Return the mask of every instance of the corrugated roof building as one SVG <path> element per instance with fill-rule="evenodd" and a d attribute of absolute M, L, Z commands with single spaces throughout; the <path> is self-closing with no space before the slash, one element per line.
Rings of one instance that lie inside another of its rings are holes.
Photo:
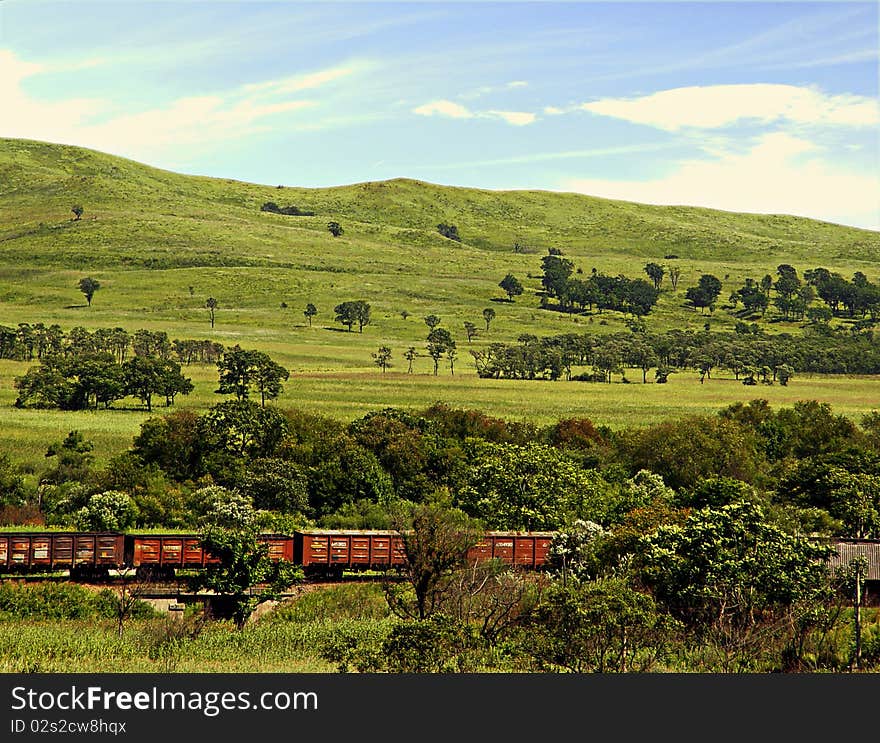
<path fill-rule="evenodd" d="M 867 559 L 868 571 L 865 577 L 866 581 L 880 581 L 880 540 L 835 540 L 831 543 L 835 550 L 830 559 L 830 564 L 832 571 L 847 566 L 856 558 L 861 556 Z"/>

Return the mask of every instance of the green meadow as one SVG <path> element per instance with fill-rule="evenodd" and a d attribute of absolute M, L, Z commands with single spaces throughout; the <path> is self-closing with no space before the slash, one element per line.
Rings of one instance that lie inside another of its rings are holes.
<path fill-rule="evenodd" d="M 531 191 L 498 192 L 440 186 L 404 179 L 317 190 L 181 175 L 89 150 L 25 140 L 1 139 L 0 144 L 0 324 L 57 323 L 67 332 L 74 326 L 162 330 L 172 338 L 198 338 L 265 351 L 292 372 L 277 405 L 303 408 L 347 421 L 386 405 L 420 409 L 438 400 L 508 418 L 548 423 L 567 416 L 588 416 L 598 424 L 617 428 L 714 410 L 736 401 L 764 397 L 775 406 L 818 398 L 855 419 L 880 405 L 880 379 L 845 377 L 795 377 L 788 386 L 746 387 L 724 376 L 701 383 L 691 372 L 674 373 L 667 385 L 641 384 L 641 372 L 628 372 L 631 384 L 479 380 L 468 352 L 492 342 L 513 342 L 522 333 L 611 332 L 625 330 L 624 316 L 613 312 L 571 317 L 540 309 L 540 260 L 550 247 L 560 248 L 579 270 L 640 277 L 648 260 L 682 270 L 676 292 L 665 279 L 659 303 L 646 319 L 649 330 L 692 329 L 732 330 L 736 317 L 721 306 L 710 316 L 686 307 L 683 294 L 705 272 L 723 280 L 722 300 L 748 277 L 759 279 L 784 262 L 802 270 L 822 266 L 848 277 L 860 270 L 877 282 L 880 233 L 790 216 L 738 214 L 698 208 L 649 206 L 572 194 Z M 1 361 L 0 366 L 0 440 L 13 459 L 33 470 L 42 468 L 46 446 L 76 428 L 94 443 L 99 461 L 127 447 L 147 413 L 128 398 L 109 411 L 75 413 L 15 409 L 13 379 L 29 367 L 25 362 Z M 427 314 L 437 314 L 459 344 L 454 375 L 444 360 L 437 377 L 425 352 Z M 177 405 L 202 409 L 218 401 L 215 367 L 192 365 L 184 372 L 196 382 L 196 390 Z M 359 333 L 334 322 L 333 306 L 354 298 L 370 302 L 373 320 Z M 525 293 L 509 303 L 497 283 L 510 271 L 523 282 Z M 381 345 L 392 347 L 392 368 L 378 373 L 370 355 Z M 268 202 L 315 212 L 314 216 L 293 217 L 260 210 Z M 102 284 L 89 307 L 76 285 L 86 275 Z M 773 322 L 768 313 L 767 332 L 802 333 L 799 323 Z M 451 241 L 437 233 L 438 223 L 456 224 L 463 241 Z M 409 375 L 403 353 L 411 346 L 421 353 Z M 462 323 L 471 321 L 482 331 L 469 345 Z M 204 304 L 209 296 L 218 302 L 214 329 Z M 310 327 L 302 312 L 309 301 L 319 310 Z M 325 227 L 329 221 L 339 221 L 345 232 L 335 239 Z M 497 312 L 487 332 L 481 312 L 488 306 Z M 82 219 L 73 219 L 72 205 L 83 205 Z"/>

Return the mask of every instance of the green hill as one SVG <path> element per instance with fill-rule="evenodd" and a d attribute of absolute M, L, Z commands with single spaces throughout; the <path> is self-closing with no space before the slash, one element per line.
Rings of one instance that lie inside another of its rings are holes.
<path fill-rule="evenodd" d="M 57 323 L 66 331 L 75 326 L 163 330 L 172 338 L 205 338 L 267 351 L 294 374 L 279 404 L 307 406 L 346 418 L 389 404 L 422 405 L 441 398 L 502 415 L 548 419 L 573 414 L 596 415 L 599 422 L 625 423 L 714 408 L 752 393 L 738 385 L 721 395 L 711 384 L 682 398 L 678 385 L 691 384 L 683 373 L 667 388 L 611 396 L 596 409 L 590 403 L 608 396 L 591 385 L 477 381 L 469 351 L 492 341 L 512 342 L 523 333 L 542 335 L 581 330 L 609 332 L 626 328 L 620 312 L 574 318 L 540 309 L 540 260 L 550 247 L 560 248 L 581 271 L 646 278 L 643 269 L 648 260 L 681 268 L 677 292 L 665 282 L 659 303 L 647 318 L 649 328 L 732 329 L 736 318 L 722 308 L 706 316 L 684 305 L 684 292 L 705 272 L 723 278 L 722 301 L 749 276 L 759 279 L 785 262 L 803 271 L 820 265 L 849 277 L 858 269 L 877 282 L 880 233 L 790 216 L 739 214 L 699 208 L 650 206 L 573 194 L 533 191 L 492 191 L 442 186 L 405 179 L 312 189 L 182 175 L 86 149 L 24 140 L 0 139 L 0 324 Z M 99 420 L 7 409 L 15 396 L 11 379 L 28 368 L 24 362 L 1 362 L 0 367 L 0 433 L 34 441 L 32 455 L 41 457 L 47 439 L 76 426 L 89 430 L 101 441 L 125 442 L 144 415 L 121 411 Z M 454 377 L 446 364 L 438 381 L 425 354 L 426 315 L 437 314 L 459 343 Z M 334 319 L 334 305 L 358 298 L 372 305 L 372 323 L 361 332 L 346 332 Z M 203 407 L 215 401 L 216 370 L 192 368 L 197 393 L 178 404 Z M 827 399 L 840 400 L 855 415 L 865 410 L 865 394 L 846 392 L 843 379 Z M 497 283 L 510 271 L 522 281 L 526 292 L 510 304 Z M 392 347 L 394 364 L 386 376 L 378 372 L 370 355 L 382 343 Z M 90 307 L 78 289 L 78 281 L 87 274 L 101 282 Z M 289 216 L 260 210 L 267 201 L 312 212 L 315 216 Z M 448 240 L 436 231 L 439 223 L 455 224 L 463 241 Z M 782 401 L 805 393 L 796 387 L 762 392 Z M 410 376 L 403 355 L 410 345 L 421 353 Z M 801 332 L 798 323 L 767 323 L 768 331 Z M 217 299 L 216 326 L 212 329 L 205 303 L 208 296 Z M 482 331 L 469 345 L 462 326 L 471 321 Z M 481 311 L 493 307 L 498 315 L 487 333 Z M 310 328 L 302 312 L 308 302 L 319 309 Z M 339 221 L 345 232 L 335 239 L 327 230 L 328 221 Z M 77 221 L 70 209 L 76 203 L 85 209 Z"/>

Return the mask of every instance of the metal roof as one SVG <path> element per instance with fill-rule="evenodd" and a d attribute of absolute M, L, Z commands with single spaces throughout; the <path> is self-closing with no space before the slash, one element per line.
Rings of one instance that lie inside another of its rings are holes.
<path fill-rule="evenodd" d="M 835 550 L 830 559 L 830 563 L 832 570 L 849 565 L 854 558 L 861 556 L 866 558 L 868 562 L 867 580 L 880 580 L 880 540 L 835 540 L 832 544 Z"/>

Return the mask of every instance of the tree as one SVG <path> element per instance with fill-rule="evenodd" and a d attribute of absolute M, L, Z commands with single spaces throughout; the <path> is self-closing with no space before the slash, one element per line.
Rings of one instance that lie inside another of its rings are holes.
<path fill-rule="evenodd" d="M 524 289 L 520 281 L 512 274 L 508 273 L 498 285 L 508 294 L 508 301 L 513 301 L 513 297 L 523 294 Z"/>
<path fill-rule="evenodd" d="M 82 206 L 78 204 L 74 204 L 71 209 L 75 216 L 74 221 L 80 220 L 84 212 L 84 210 Z"/>
<path fill-rule="evenodd" d="M 468 450 L 468 467 L 464 474 L 462 484 L 456 491 L 456 505 L 470 515 L 483 521 L 487 528 L 525 530 L 554 530 L 579 518 L 601 523 L 607 521 L 609 514 L 611 489 L 608 483 L 594 471 L 582 468 L 571 458 L 555 447 L 532 442 L 524 446 L 476 440 Z"/>
<path fill-rule="evenodd" d="M 358 300 L 354 302 L 355 308 L 355 314 L 356 320 L 359 326 L 359 332 L 362 332 L 364 326 L 370 324 L 371 320 L 371 308 L 369 304 L 362 300 Z"/>
<path fill-rule="evenodd" d="M 255 386 L 261 397 L 261 404 L 264 408 L 267 399 L 277 399 L 283 390 L 282 382 L 289 379 L 289 371 L 284 367 L 271 359 L 267 354 L 260 352 L 255 352 L 253 377 Z"/>
<path fill-rule="evenodd" d="M 833 549 L 800 536 L 790 535 L 767 519 L 761 507 L 749 501 L 738 501 L 717 509 L 707 508 L 692 510 L 683 525 L 663 526 L 642 540 L 637 558 L 641 567 L 643 580 L 653 591 L 657 601 L 721 654 L 723 670 L 748 669 L 766 648 L 770 633 L 783 632 L 794 625 L 793 611 L 799 602 L 814 598 L 826 582 L 828 557 Z"/>
<path fill-rule="evenodd" d="M 669 275 L 672 286 L 673 291 L 676 291 L 680 278 L 681 274 L 681 270 L 678 266 L 674 266 L 669 269 Z"/>
<path fill-rule="evenodd" d="M 655 289 L 659 290 L 665 273 L 664 267 L 654 262 L 650 262 L 644 267 L 645 272 L 653 282 Z"/>
<path fill-rule="evenodd" d="M 215 391 L 219 394 L 234 394 L 238 400 L 247 399 L 253 386 L 260 393 L 262 407 L 267 399 L 276 399 L 283 390 L 282 382 L 289 378 L 289 370 L 272 360 L 266 353 L 254 350 L 246 350 L 237 345 L 226 350 L 217 364 L 219 375 L 219 388 Z"/>
<path fill-rule="evenodd" d="M 204 525 L 200 537 L 200 546 L 219 561 L 208 565 L 193 581 L 194 590 L 208 590 L 218 594 L 225 606 L 220 607 L 220 613 L 230 616 L 238 629 L 242 629 L 255 608 L 264 601 L 276 598 L 280 592 L 303 579 L 302 569 L 287 561 L 270 559 L 267 544 L 260 539 L 258 523 L 255 510 L 243 497 L 231 492 L 226 500 L 215 502 L 203 521 Z M 254 595 L 253 590 L 259 586 L 264 588 Z"/>
<path fill-rule="evenodd" d="M 409 316 L 411 314 L 408 310 L 404 309 L 405 310 L 401 310 L 400 315 L 405 322 Z"/>
<path fill-rule="evenodd" d="M 357 312 L 353 301 L 347 301 L 339 304 L 334 307 L 335 318 L 337 322 L 339 322 L 347 327 L 348 331 L 350 332 L 353 325 L 357 320 Z"/>
<path fill-rule="evenodd" d="M 328 222 L 327 228 L 333 237 L 337 237 L 343 234 L 344 230 L 339 223 L 335 221 Z"/>
<path fill-rule="evenodd" d="M 266 457 L 256 459 L 248 463 L 247 468 L 240 485 L 242 493 L 251 500 L 256 508 L 302 517 L 309 512 L 308 493 L 308 477 L 303 466 L 283 459 Z"/>
<path fill-rule="evenodd" d="M 412 373 L 413 362 L 415 358 L 419 356 L 419 355 L 415 347 L 409 347 L 405 353 L 404 357 L 408 362 L 408 366 L 407 373 Z"/>
<path fill-rule="evenodd" d="M 496 316 L 496 311 L 492 308 L 485 308 L 482 312 L 483 317 L 486 325 L 486 332 L 488 332 L 490 323 Z"/>
<path fill-rule="evenodd" d="M 562 668 L 575 673 L 646 672 L 661 659 L 677 629 L 677 623 L 662 612 L 651 596 L 633 589 L 624 579 L 615 577 L 591 582 L 552 585 L 538 605 L 524 619 L 526 652 L 536 660 L 541 668 L 552 670 Z"/>
<path fill-rule="evenodd" d="M 542 260 L 543 275 L 541 283 L 549 296 L 561 298 L 565 293 L 570 275 L 574 270 L 574 264 L 568 259 L 561 257 L 561 251 L 550 251 Z"/>
<path fill-rule="evenodd" d="M 338 304 L 334 309 L 336 316 L 335 320 L 346 326 L 350 333 L 353 324 L 358 323 L 360 333 L 364 326 L 370 323 L 370 318 L 371 310 L 370 305 L 362 300 L 348 301 Z"/>
<path fill-rule="evenodd" d="M 449 362 L 450 366 L 450 371 L 451 375 L 454 375 L 454 365 L 457 358 L 457 352 L 454 345 L 447 350 L 447 358 Z"/>
<path fill-rule="evenodd" d="M 465 563 L 467 551 L 476 544 L 482 530 L 479 524 L 461 512 L 436 503 L 425 503 L 415 507 L 409 519 L 397 517 L 395 525 L 401 536 L 405 562 L 402 569 L 407 585 L 391 581 L 384 583 L 386 598 L 390 607 L 398 616 L 425 620 L 433 614 L 450 588 L 453 571 Z"/>
<path fill-rule="evenodd" d="M 272 456 L 276 448 L 289 431 L 289 425 L 283 414 L 272 408 L 264 408 L 252 401 L 246 399 L 227 401 L 214 405 L 200 418 L 198 424 L 205 461 L 219 454 L 225 454 L 237 458 L 252 458 Z"/>
<path fill-rule="evenodd" d="M 384 345 L 379 347 L 378 351 L 371 354 L 375 364 L 381 368 L 383 373 L 385 372 L 386 368 L 392 366 L 390 362 L 392 355 L 390 347 Z"/>
<path fill-rule="evenodd" d="M 692 287 L 687 290 L 685 295 L 687 300 L 691 301 L 694 307 L 698 307 L 702 310 L 705 307 L 713 307 L 714 304 L 721 292 L 722 284 L 718 278 L 710 274 L 705 274 L 700 277 L 697 287 Z"/>
<path fill-rule="evenodd" d="M 314 304 L 308 303 L 304 311 L 304 315 L 308 321 L 310 328 L 312 325 L 312 318 L 317 314 L 317 310 Z"/>
<path fill-rule="evenodd" d="M 467 340 L 469 344 L 477 334 L 477 328 L 475 324 L 469 321 L 465 321 L 463 325 L 466 332 Z"/>
<path fill-rule="evenodd" d="M 206 301 L 206 307 L 209 311 L 211 324 L 211 328 L 214 328 L 215 320 L 215 311 L 218 306 L 217 300 L 213 297 L 209 297 Z"/>
<path fill-rule="evenodd" d="M 440 323 L 440 318 L 436 315 L 428 315 L 425 319 L 425 323 L 428 327 L 428 330 L 432 330 L 437 327 Z"/>
<path fill-rule="evenodd" d="M 89 307 L 92 303 L 92 299 L 95 293 L 100 287 L 100 282 L 90 277 L 81 278 L 78 284 L 80 290 L 86 297 Z"/>
<path fill-rule="evenodd" d="M 450 225 L 443 223 L 437 225 L 438 232 L 445 237 L 454 241 L 461 242 L 461 238 L 458 232 L 458 228 L 454 225 Z"/>
<path fill-rule="evenodd" d="M 449 331 L 443 328 L 435 328 L 430 331 L 427 340 L 427 345 L 428 355 L 434 360 L 434 376 L 438 374 L 439 361 L 441 357 L 451 349 L 455 349 L 455 341 L 453 340 Z"/>
<path fill-rule="evenodd" d="M 135 356 L 123 364 L 126 389 L 128 393 L 139 398 L 146 407 L 148 411 L 152 411 L 152 395 L 157 394 L 165 394 L 168 366 L 163 360 L 149 357 Z"/>
<path fill-rule="evenodd" d="M 109 491 L 92 495 L 85 506 L 77 512 L 75 519 L 77 528 L 86 531 L 118 531 L 127 529 L 133 526 L 138 513 L 138 509 L 133 501 L 127 494 L 117 491 Z"/>

